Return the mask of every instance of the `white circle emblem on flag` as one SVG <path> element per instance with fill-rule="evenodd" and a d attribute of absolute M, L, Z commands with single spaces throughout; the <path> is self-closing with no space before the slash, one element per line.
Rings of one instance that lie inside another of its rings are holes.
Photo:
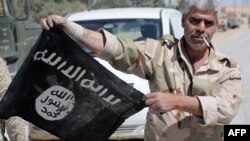
<path fill-rule="evenodd" d="M 36 100 L 35 106 L 37 113 L 45 119 L 48 120 L 52 121 L 59 120 L 64 118 L 71 112 L 74 107 L 75 103 L 75 98 L 73 93 L 67 89 L 61 86 L 52 86 L 41 94 Z"/>

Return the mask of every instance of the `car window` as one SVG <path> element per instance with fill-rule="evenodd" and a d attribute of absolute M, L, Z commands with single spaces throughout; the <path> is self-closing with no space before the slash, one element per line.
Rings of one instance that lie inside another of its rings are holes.
<path fill-rule="evenodd" d="M 178 17 L 174 16 L 176 17 L 171 17 L 170 20 L 170 34 L 175 36 L 176 38 L 180 39 L 183 35 L 184 33 L 183 28 L 181 24 L 181 19 L 182 18 Z"/>
<path fill-rule="evenodd" d="M 103 28 L 120 38 L 130 38 L 134 40 L 142 40 L 148 38 L 159 39 L 161 35 L 160 34 L 161 29 L 160 25 L 160 21 L 155 19 L 122 19 L 112 20 L 108 20 L 104 19 L 106 20 L 92 20 L 86 21 L 88 20 L 82 21 L 77 21 L 75 22 L 87 28 L 94 30 L 98 30 L 99 28 Z"/>
<path fill-rule="evenodd" d="M 183 35 L 184 33 L 183 28 L 179 28 L 183 26 L 181 26 L 181 22 L 180 18 L 171 17 L 170 20 L 170 30 L 174 33 L 170 33 L 173 35 L 177 38 L 180 39 Z M 178 25 L 180 26 L 177 26 Z"/>

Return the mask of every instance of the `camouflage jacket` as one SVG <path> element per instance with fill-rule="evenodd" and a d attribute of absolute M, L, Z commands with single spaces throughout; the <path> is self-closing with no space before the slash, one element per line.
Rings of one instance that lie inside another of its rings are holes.
<path fill-rule="evenodd" d="M 106 42 L 104 49 L 98 56 L 109 61 L 114 67 L 124 72 L 132 73 L 144 78 L 148 79 L 151 91 L 153 92 L 158 91 L 169 90 L 176 94 L 181 95 L 195 96 L 199 99 L 203 112 L 203 117 L 198 117 L 186 112 L 175 110 L 166 113 L 154 114 L 149 111 L 147 117 L 147 121 L 145 129 L 145 141 L 216 141 L 223 140 L 223 125 L 230 123 L 238 111 L 242 98 L 242 77 L 238 65 L 229 57 L 215 51 L 213 47 L 210 50 L 209 57 L 205 64 L 201 66 L 198 70 L 194 72 L 193 69 L 183 45 L 183 38 L 179 41 L 171 36 L 169 35 L 164 36 L 159 42 L 148 38 L 147 41 L 137 42 L 127 39 L 119 39 L 104 30 L 99 30 L 105 34 Z"/>
<path fill-rule="evenodd" d="M 25 141 L 26 139 L 26 131 L 25 124 L 26 124 L 24 120 L 18 117 L 14 116 L 5 121 L 5 125 L 8 136 L 10 140 L 11 141 Z M 11 82 L 11 77 L 8 70 L 6 63 L 1 57 L 0 60 L 0 100 L 1 100 L 8 87 Z M 0 130 L 0 141 L 3 141 L 2 130 Z"/>

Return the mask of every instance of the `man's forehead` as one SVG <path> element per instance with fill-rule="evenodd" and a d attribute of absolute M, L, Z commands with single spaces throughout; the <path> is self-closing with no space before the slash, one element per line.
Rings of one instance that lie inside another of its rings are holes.
<path fill-rule="evenodd" d="M 216 11 L 214 10 L 202 10 L 196 7 L 193 7 L 189 14 L 187 15 L 194 17 L 192 16 L 205 18 L 214 19 L 212 18 L 216 19 Z"/>

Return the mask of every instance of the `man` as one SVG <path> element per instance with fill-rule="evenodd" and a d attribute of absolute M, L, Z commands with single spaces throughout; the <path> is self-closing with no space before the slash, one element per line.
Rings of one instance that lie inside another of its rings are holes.
<path fill-rule="evenodd" d="M 200 140 L 207 141 L 214 141 L 223 140 L 223 125 L 231 122 L 238 110 L 242 97 L 242 85 L 241 74 L 239 70 L 239 66 L 229 57 L 220 53 L 216 52 L 210 41 L 217 29 L 218 23 L 220 16 L 220 0 L 188 0 L 185 4 L 182 20 L 182 25 L 184 29 L 184 36 L 180 41 L 169 35 L 164 36 L 159 42 L 152 39 L 148 39 L 144 42 L 134 42 L 128 39 L 120 39 L 102 29 L 97 32 L 91 31 L 76 24 L 68 21 L 64 18 L 56 15 L 52 15 L 40 20 L 44 29 L 48 30 L 55 25 L 59 25 L 69 36 L 83 46 L 88 48 L 99 57 L 109 61 L 114 67 L 122 71 L 135 74 L 141 77 L 148 79 L 152 93 L 146 94 L 145 99 L 146 104 L 151 108 L 148 113 L 145 131 L 145 141 L 196 141 Z"/>
<path fill-rule="evenodd" d="M 7 139 L 6 135 L 9 137 L 10 141 L 26 141 L 26 134 L 25 121 L 19 117 L 15 117 L 12 117 L 7 120 L 4 120 L 0 119 L 0 128 L 1 126 L 0 133 L 0 141 L 8 141 L 5 139 Z M 2 100 L 2 98 L 8 87 L 11 82 L 11 77 L 9 72 L 5 61 L 1 58 L 0 59 L 0 100 Z M 6 134 L 4 133 L 8 133 Z M 6 131 L 5 130 L 6 128 Z"/>

